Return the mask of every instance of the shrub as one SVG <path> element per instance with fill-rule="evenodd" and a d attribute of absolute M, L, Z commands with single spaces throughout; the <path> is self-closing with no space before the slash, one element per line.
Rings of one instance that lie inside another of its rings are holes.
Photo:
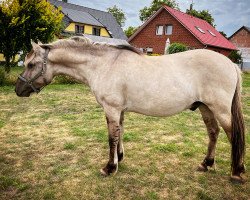
<path fill-rule="evenodd" d="M 236 50 L 234 50 L 229 54 L 228 58 L 233 62 L 237 64 L 241 64 L 243 62 L 241 53 Z"/>
<path fill-rule="evenodd" d="M 55 76 L 54 83 L 57 84 L 74 84 L 79 82 L 74 79 L 68 76 L 60 75 L 56 77 Z"/>
<path fill-rule="evenodd" d="M 150 56 L 161 56 L 161 54 L 153 53 L 151 54 L 148 55 Z"/>
<path fill-rule="evenodd" d="M 168 48 L 168 54 L 172 54 L 180 52 L 187 51 L 188 49 L 186 45 L 179 43 L 172 43 Z"/>

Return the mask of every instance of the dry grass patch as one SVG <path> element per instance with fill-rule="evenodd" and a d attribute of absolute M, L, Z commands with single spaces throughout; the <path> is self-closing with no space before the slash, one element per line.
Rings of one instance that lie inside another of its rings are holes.
<path fill-rule="evenodd" d="M 148 117 L 131 113 L 125 113 L 125 133 L 124 137 L 125 159 L 119 166 L 119 170 L 116 176 L 102 177 L 98 170 L 106 164 L 109 151 L 105 118 L 102 109 L 97 104 L 89 89 L 81 85 L 52 85 L 47 87 L 39 95 L 35 95 L 30 98 L 17 98 L 11 86 L 0 88 L 0 199 L 139 199 L 250 199 L 249 169 L 246 174 L 248 181 L 245 185 L 234 185 L 229 182 L 230 162 L 230 147 L 225 134 L 222 130 L 219 138 L 216 157 L 217 169 L 204 173 L 196 172 L 196 167 L 203 159 L 205 155 L 208 141 L 205 127 L 201 119 L 199 111 L 195 112 L 187 111 L 169 118 L 160 118 Z M 250 130 L 250 75 L 244 75 L 244 87 L 243 92 L 244 108 L 247 130 Z M 247 132 L 247 144 L 246 165 L 250 167 L 250 139 L 249 132 Z"/>

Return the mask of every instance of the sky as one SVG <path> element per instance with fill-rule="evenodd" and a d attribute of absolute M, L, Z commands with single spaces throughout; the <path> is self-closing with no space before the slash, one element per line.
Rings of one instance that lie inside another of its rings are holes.
<path fill-rule="evenodd" d="M 193 9 L 200 10 L 207 10 L 211 13 L 215 20 L 216 28 L 219 31 L 223 31 L 228 35 L 226 36 L 231 36 L 234 32 L 244 25 L 250 27 L 250 0 L 193 0 L 194 5 Z M 126 20 L 124 28 L 126 28 L 129 26 L 139 26 L 143 23 L 139 19 L 139 10 L 146 6 L 149 6 L 152 0 L 91 0 L 70 0 L 67 2 L 71 3 L 105 11 L 109 7 L 116 5 L 123 10 L 126 15 Z M 181 11 L 185 12 L 190 5 L 192 0 L 176 0 L 180 7 Z"/>

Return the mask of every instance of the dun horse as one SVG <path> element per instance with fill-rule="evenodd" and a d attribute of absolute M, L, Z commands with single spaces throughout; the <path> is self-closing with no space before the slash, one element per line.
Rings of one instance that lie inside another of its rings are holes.
<path fill-rule="evenodd" d="M 32 43 L 33 49 L 25 58 L 25 70 L 19 77 L 16 84 L 16 95 L 27 98 L 33 92 L 38 92 L 52 81 L 53 77 L 61 74 L 68 75 L 89 86 L 97 101 L 103 108 L 106 116 L 108 128 L 110 150 L 108 163 L 100 172 L 106 176 L 118 171 L 118 162 L 122 161 L 124 153 L 122 137 L 123 133 L 124 111 L 134 112 L 152 116 L 170 116 L 188 109 L 194 110 L 199 108 L 208 132 L 209 140 L 206 157 L 198 167 L 199 171 L 206 171 L 214 165 L 215 149 L 219 131 L 218 121 L 225 131 L 231 143 L 231 181 L 244 182 L 240 174 L 245 172 L 244 163 L 245 145 L 244 124 L 241 106 L 241 75 L 238 67 L 223 55 L 209 50 L 193 50 L 181 53 L 156 57 L 144 56 L 133 47 L 121 45 L 115 46 L 93 42 L 84 37 L 75 37 L 68 39 L 60 40 L 50 44 L 40 44 Z"/>

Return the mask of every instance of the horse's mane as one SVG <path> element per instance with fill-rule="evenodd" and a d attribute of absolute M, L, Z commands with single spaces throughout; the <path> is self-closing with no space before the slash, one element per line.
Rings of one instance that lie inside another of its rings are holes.
<path fill-rule="evenodd" d="M 75 36 L 68 39 L 62 39 L 52 43 L 49 45 L 53 48 L 57 48 L 61 47 L 68 48 L 72 48 L 76 47 L 80 48 L 84 46 L 97 46 L 101 47 L 102 46 L 106 46 L 122 50 L 126 50 L 131 51 L 140 55 L 143 53 L 138 49 L 130 45 L 114 45 L 102 42 L 95 42 L 88 38 L 83 36 Z"/>

